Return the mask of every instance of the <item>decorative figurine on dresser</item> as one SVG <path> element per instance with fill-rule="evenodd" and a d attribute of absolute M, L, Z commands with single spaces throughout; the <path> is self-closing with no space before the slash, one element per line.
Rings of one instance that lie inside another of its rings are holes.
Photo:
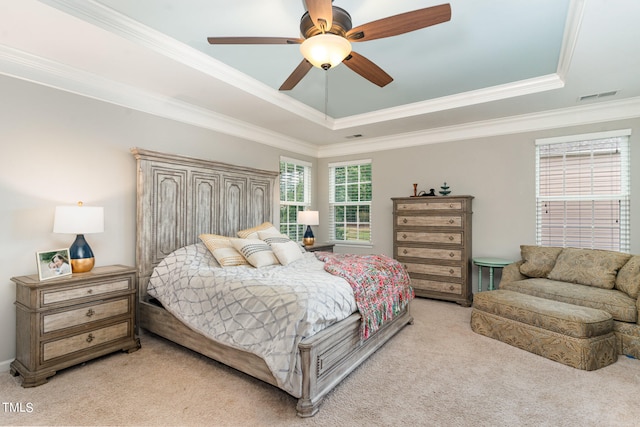
<path fill-rule="evenodd" d="M 472 202 L 473 196 L 438 196 L 434 197 L 410 197 L 392 198 L 393 208 L 394 258 L 401 262 L 409 274 L 416 296 L 453 301 L 467 307 L 471 305 L 473 296 L 471 286 L 471 261 L 472 235 L 471 230 Z"/>
<path fill-rule="evenodd" d="M 21 375 L 23 387 L 33 387 L 43 384 L 59 370 L 120 350 L 131 352 L 140 349 L 140 341 L 135 335 L 137 282 L 135 268 L 118 265 L 93 268 L 90 272 L 71 274 L 67 276 L 43 281 L 36 275 L 15 277 L 11 279 L 16 285 L 16 359 L 10 364 L 10 373 L 15 376 Z"/>

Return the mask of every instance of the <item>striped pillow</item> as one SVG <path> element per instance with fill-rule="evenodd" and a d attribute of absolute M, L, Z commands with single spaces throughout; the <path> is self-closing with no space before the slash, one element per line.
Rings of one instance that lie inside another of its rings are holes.
<path fill-rule="evenodd" d="M 199 237 L 221 266 L 226 267 L 231 266 L 244 265 L 248 264 L 247 260 L 234 248 L 229 237 L 212 234 L 201 234 Z"/>
<path fill-rule="evenodd" d="M 231 242 L 233 246 L 249 263 L 255 267 L 260 267 L 278 264 L 280 263 L 268 244 L 261 240 L 257 239 L 232 239 Z"/>
<path fill-rule="evenodd" d="M 263 231 L 267 231 L 273 233 L 280 233 L 270 222 L 264 222 L 262 224 L 252 228 L 241 230 L 237 232 L 237 236 L 242 239 L 258 239 L 258 232 Z"/>

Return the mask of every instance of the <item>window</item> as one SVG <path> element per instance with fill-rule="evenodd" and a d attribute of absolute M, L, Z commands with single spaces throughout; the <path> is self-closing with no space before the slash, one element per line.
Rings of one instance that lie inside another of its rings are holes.
<path fill-rule="evenodd" d="M 346 241 L 352 243 L 371 243 L 372 168 L 371 159 L 353 162 L 335 163 L 329 165 L 330 190 L 329 199 L 330 208 L 329 215 L 329 225 L 330 239 L 334 241 Z"/>
<path fill-rule="evenodd" d="M 630 202 L 629 141 L 630 129 L 594 134 L 536 140 L 536 244 L 546 246 L 576 247 L 630 252 L 630 225 L 629 208 Z"/>
<path fill-rule="evenodd" d="M 304 230 L 304 225 L 297 223 L 297 212 L 305 209 L 310 206 L 311 194 L 311 163 L 293 159 L 281 157 L 280 162 L 280 232 L 288 235 L 293 241 L 302 241 Z"/>

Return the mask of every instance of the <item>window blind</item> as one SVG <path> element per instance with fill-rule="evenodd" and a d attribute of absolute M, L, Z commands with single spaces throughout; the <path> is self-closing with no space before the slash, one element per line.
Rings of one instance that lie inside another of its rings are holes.
<path fill-rule="evenodd" d="M 356 160 L 358 161 L 334 163 L 329 164 L 330 171 L 329 176 L 329 233 L 331 241 L 340 241 L 359 244 L 368 244 L 372 243 L 371 236 L 372 169 L 371 160 Z"/>
<path fill-rule="evenodd" d="M 311 202 L 311 163 L 286 157 L 280 157 L 280 232 L 288 235 L 292 240 L 301 241 L 304 233 L 304 225 L 297 223 L 297 212 L 309 207 Z"/>
<path fill-rule="evenodd" d="M 536 244 L 546 246 L 577 247 L 630 252 L 629 209 L 630 199 L 629 152 L 629 130 L 606 133 L 583 135 L 536 141 Z"/>

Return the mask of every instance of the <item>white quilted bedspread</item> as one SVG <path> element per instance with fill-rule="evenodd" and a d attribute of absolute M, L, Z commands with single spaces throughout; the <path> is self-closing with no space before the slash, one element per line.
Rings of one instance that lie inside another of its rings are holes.
<path fill-rule="evenodd" d="M 325 271 L 322 262 L 316 259 L 314 253 L 305 253 L 303 258 L 286 266 L 278 265 L 256 268 L 250 266 L 220 267 L 202 242 L 176 250 L 165 258 L 154 270 L 147 290 L 149 295 L 158 299 L 169 312 L 193 329 L 212 339 L 233 347 L 251 352 L 263 358 L 275 377 L 280 388 L 296 397 L 301 397 L 301 381 L 300 358 L 297 346 L 301 340 L 347 317 L 357 310 L 352 289 L 346 281 Z"/>

